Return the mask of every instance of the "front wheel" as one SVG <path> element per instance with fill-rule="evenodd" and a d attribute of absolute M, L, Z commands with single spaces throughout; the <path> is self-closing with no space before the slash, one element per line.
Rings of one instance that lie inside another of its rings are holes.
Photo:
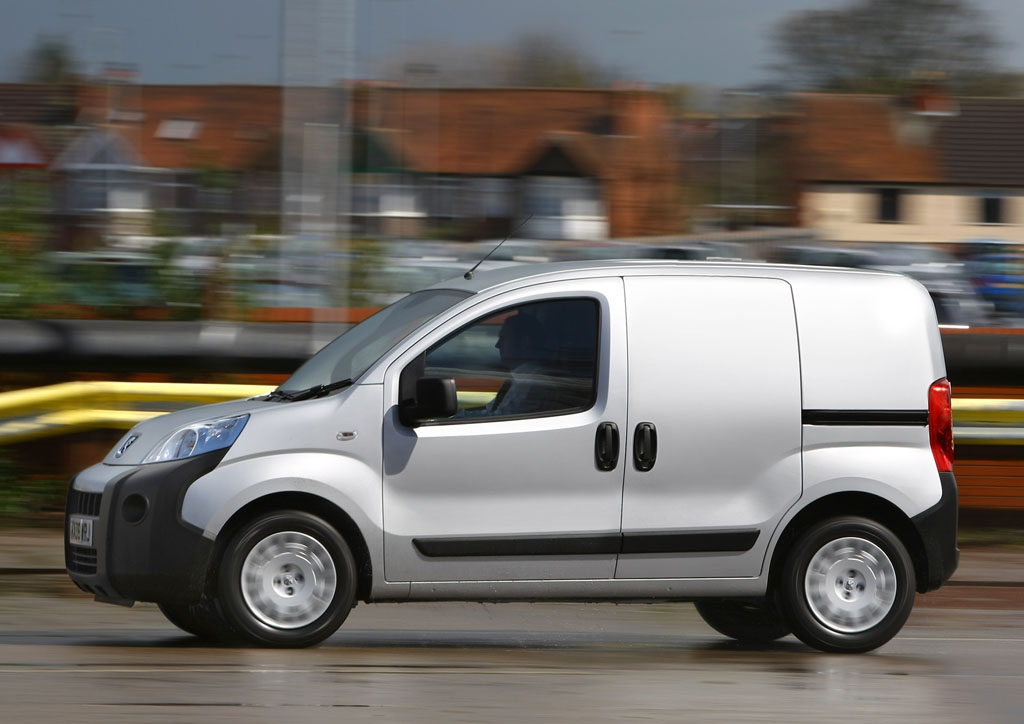
<path fill-rule="evenodd" d="M 228 639 L 230 631 L 211 600 L 181 604 L 177 603 L 159 603 L 158 607 L 167 620 L 178 628 L 205 641 L 214 642 L 220 642 Z"/>
<path fill-rule="evenodd" d="M 749 599 L 726 599 L 706 599 L 695 601 L 695 607 L 706 623 L 719 633 L 742 642 L 760 644 L 769 643 L 785 636 L 791 632 L 789 626 L 776 609 L 772 600 L 763 598 Z"/>
<path fill-rule="evenodd" d="M 813 526 L 799 537 L 787 556 L 777 590 L 780 605 L 795 635 L 806 644 L 824 651 L 840 653 L 857 653 L 872 650 L 886 643 L 902 628 L 913 607 L 916 583 L 914 568 L 906 548 L 894 533 L 879 523 L 861 517 L 843 517 L 828 520 Z"/>
<path fill-rule="evenodd" d="M 302 647 L 314 645 L 331 635 L 344 621 L 355 602 L 356 568 L 351 550 L 340 534 L 322 518 L 302 511 L 282 511 L 263 515 L 243 526 L 227 544 L 218 573 L 218 599 L 225 616 L 233 628 L 243 639 L 258 645 L 282 647 Z"/>

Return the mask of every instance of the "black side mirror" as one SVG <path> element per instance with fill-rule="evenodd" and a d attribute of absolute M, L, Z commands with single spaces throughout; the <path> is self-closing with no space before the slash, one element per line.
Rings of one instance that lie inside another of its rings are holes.
<path fill-rule="evenodd" d="M 399 412 L 400 421 L 407 426 L 416 427 L 422 420 L 453 417 L 456 413 L 458 408 L 455 380 L 451 378 L 421 378 L 416 381 L 415 390 L 415 398 L 411 400 L 403 400 Z"/>

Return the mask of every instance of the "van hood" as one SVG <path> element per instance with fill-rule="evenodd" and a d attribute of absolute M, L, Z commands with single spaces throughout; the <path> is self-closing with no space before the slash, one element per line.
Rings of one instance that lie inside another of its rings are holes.
<path fill-rule="evenodd" d="M 197 422 L 241 415 L 265 412 L 278 407 L 282 403 L 268 402 L 265 395 L 259 397 L 195 407 L 151 418 L 137 424 L 122 437 L 108 453 L 102 462 L 109 465 L 138 465 L 160 443 L 180 427 Z M 119 457 L 117 452 L 131 440 Z"/>

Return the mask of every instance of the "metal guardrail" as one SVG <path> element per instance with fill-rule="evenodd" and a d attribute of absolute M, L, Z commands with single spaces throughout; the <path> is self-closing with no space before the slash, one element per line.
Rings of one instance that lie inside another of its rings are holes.
<path fill-rule="evenodd" d="M 954 425 L 954 441 L 966 444 L 1007 445 L 1017 445 L 1024 444 L 1024 400 L 1008 399 L 996 399 L 954 398 L 952 402 Z"/>
<path fill-rule="evenodd" d="M 274 388 L 263 385 L 167 383 L 91 381 L 61 383 L 37 388 L 0 393 L 0 445 L 90 429 L 127 429 L 142 420 L 184 408 L 265 394 Z"/>
<path fill-rule="evenodd" d="M 0 445 L 90 429 L 128 429 L 141 420 L 192 406 L 256 396 L 268 393 L 273 387 L 260 385 L 138 382 L 82 381 L 0 393 Z M 1010 445 L 1024 444 L 1024 400 L 960 398 L 953 400 L 954 438 L 960 443 Z"/>

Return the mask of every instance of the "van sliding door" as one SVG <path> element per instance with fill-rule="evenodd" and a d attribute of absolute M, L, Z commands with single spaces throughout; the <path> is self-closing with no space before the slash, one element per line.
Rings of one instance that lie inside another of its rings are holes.
<path fill-rule="evenodd" d="M 759 576 L 768 541 L 778 521 L 801 493 L 801 392 L 796 323 L 791 288 L 779 279 L 696 276 L 634 277 L 625 279 L 628 344 L 628 396 L 622 524 L 623 544 L 616 571 L 617 578 L 686 578 Z"/>

